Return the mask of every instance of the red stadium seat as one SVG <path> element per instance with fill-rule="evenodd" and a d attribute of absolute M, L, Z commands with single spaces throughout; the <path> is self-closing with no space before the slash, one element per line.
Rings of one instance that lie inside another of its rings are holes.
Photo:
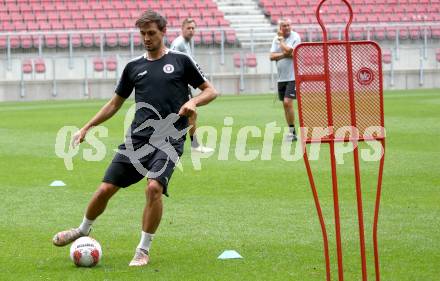
<path fill-rule="evenodd" d="M 61 35 L 57 35 L 57 46 L 61 48 L 67 48 L 69 45 L 69 38 L 67 34 L 59 34 Z"/>
<path fill-rule="evenodd" d="M 122 33 L 118 34 L 118 45 L 121 46 L 125 47 L 130 45 L 130 34 L 128 33 Z"/>
<path fill-rule="evenodd" d="M 81 38 L 79 34 L 72 34 L 71 33 L 70 38 L 72 42 L 72 46 L 75 48 L 80 47 L 81 45 Z"/>
<path fill-rule="evenodd" d="M 199 45 L 201 44 L 202 40 L 201 35 L 200 33 L 196 33 L 193 38 L 194 44 Z"/>
<path fill-rule="evenodd" d="M 390 64 L 392 61 L 392 55 L 391 50 L 387 49 L 385 49 L 384 51 L 383 49 L 382 56 L 382 62 L 385 64 Z"/>
<path fill-rule="evenodd" d="M 101 57 L 97 57 L 93 59 L 93 65 L 94 71 L 98 72 L 102 72 L 104 69 L 104 62 L 102 58 Z"/>
<path fill-rule="evenodd" d="M 94 43 L 93 42 L 93 35 L 89 33 L 87 34 L 83 34 L 81 35 L 82 41 L 83 48 L 84 47 L 93 47 Z"/>
<path fill-rule="evenodd" d="M 101 46 L 101 42 L 103 42 L 105 45 L 105 38 L 104 34 L 95 33 L 91 36 L 93 36 L 94 45 L 95 47 L 99 47 Z"/>
<path fill-rule="evenodd" d="M 226 32 L 226 42 L 230 44 L 234 44 L 236 41 L 237 40 L 235 30 L 231 29 L 228 29 L 224 32 Z"/>
<path fill-rule="evenodd" d="M 246 53 L 245 60 L 245 65 L 248 67 L 255 67 L 257 66 L 257 62 L 256 55 L 253 53 L 248 53 L 247 55 Z"/>
<path fill-rule="evenodd" d="M 242 62 L 241 55 L 240 53 L 237 53 L 233 54 L 233 61 L 234 65 L 236 68 L 240 68 L 242 66 Z"/>
<path fill-rule="evenodd" d="M 43 35 L 32 35 L 33 47 L 35 48 L 39 48 L 40 44 L 43 45 L 44 45 L 44 39 Z"/>
<path fill-rule="evenodd" d="M 43 21 L 39 23 L 39 27 L 41 31 L 46 31 L 51 30 L 51 26 L 50 23 Z"/>
<path fill-rule="evenodd" d="M 139 33 L 137 32 L 133 34 L 133 42 L 134 46 L 141 46 L 143 44 L 142 41 L 142 40 Z"/>
<path fill-rule="evenodd" d="M 117 34 L 113 33 L 109 33 L 105 35 L 105 41 L 107 46 L 109 47 L 113 47 L 117 46 L 118 42 L 118 39 Z"/>
<path fill-rule="evenodd" d="M 214 42 L 217 44 L 221 44 L 222 40 L 222 31 L 216 30 L 214 32 Z M 224 38 L 224 35 L 223 36 Z"/>
<path fill-rule="evenodd" d="M 55 35 L 45 35 L 45 46 L 48 48 L 55 48 L 57 44 L 57 40 Z"/>
<path fill-rule="evenodd" d="M 397 33 L 397 29 L 394 27 L 387 27 L 386 30 L 387 39 L 390 40 L 395 40 Z"/>
<path fill-rule="evenodd" d="M 206 31 L 206 30 L 201 32 L 202 34 L 202 39 L 204 44 L 208 45 L 212 45 L 214 42 L 212 31 L 210 30 Z"/>
<path fill-rule="evenodd" d="M 24 59 L 22 62 L 22 72 L 26 74 L 29 74 L 33 72 L 33 65 L 31 60 L 29 59 Z"/>
<path fill-rule="evenodd" d="M 10 36 L 10 44 L 11 48 L 15 49 L 20 47 L 20 38 L 17 36 Z"/>
<path fill-rule="evenodd" d="M 36 74 L 37 73 L 45 73 L 46 71 L 46 67 L 45 62 L 43 58 L 38 58 L 34 60 L 34 65 Z"/>
<path fill-rule="evenodd" d="M 167 31 L 166 35 L 166 39 L 170 45 L 179 35 L 181 33 L 178 31 Z"/>
<path fill-rule="evenodd" d="M 21 47 L 25 49 L 28 49 L 33 47 L 33 45 L 32 36 L 28 35 L 24 35 L 20 36 L 21 43 Z"/>
<path fill-rule="evenodd" d="M 436 27 L 434 26 L 431 28 L 432 32 L 431 30 L 432 34 L 432 38 L 436 39 L 440 39 L 440 27 Z"/>
<path fill-rule="evenodd" d="M 381 27 L 377 27 L 379 28 L 374 28 L 373 32 L 374 36 L 374 37 L 376 40 L 380 40 L 381 41 L 385 39 L 385 28 Z"/>
<path fill-rule="evenodd" d="M 0 36 L 0 49 L 2 49 L 2 50 L 7 48 L 7 40 L 6 36 Z"/>
<path fill-rule="evenodd" d="M 151 8 L 157 10 L 167 16 L 169 28 L 179 28 L 184 17 L 191 17 L 196 18 L 198 27 L 208 26 L 213 27 L 230 27 L 230 23 L 224 18 L 224 14 L 219 10 L 215 2 L 211 0 L 180 1 L 176 0 L 167 1 L 163 0 L 151 1 L 124 1 L 120 0 L 106 1 L 91 0 L 87 1 L 39 0 L 5 0 L 4 9 L 0 9 L 0 30 L 5 32 L 12 31 L 39 31 L 86 30 L 134 28 L 134 22 L 142 11 Z M 211 34 L 205 33 L 204 38 L 201 34 L 194 39 L 196 44 L 206 43 L 204 44 L 220 43 L 221 39 L 220 34 L 211 32 Z M 65 35 L 55 40 L 49 36 L 45 45 L 51 48 L 57 47 L 64 48 L 68 46 Z M 126 35 L 120 37 L 116 35 L 116 41 L 110 36 L 110 42 L 106 41 L 108 45 L 128 46 Z M 229 37 L 224 39 L 228 42 L 236 42 L 235 34 L 228 33 Z M 29 48 L 29 40 L 25 40 L 22 48 Z M 79 45 L 79 37 L 76 36 L 75 46 Z M 141 41 L 137 40 L 138 46 Z M 279 8 L 284 9 L 284 5 Z"/>
<path fill-rule="evenodd" d="M 115 71 L 117 68 L 117 59 L 114 57 L 108 57 L 105 62 L 106 70 L 109 71 Z"/>
<path fill-rule="evenodd" d="M 409 35 L 410 39 L 415 40 L 417 40 L 421 38 L 420 28 L 418 27 L 410 27 L 409 30 Z"/>

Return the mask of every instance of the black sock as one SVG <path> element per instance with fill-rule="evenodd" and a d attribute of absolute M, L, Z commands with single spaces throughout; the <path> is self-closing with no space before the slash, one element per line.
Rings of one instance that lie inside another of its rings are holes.
<path fill-rule="evenodd" d="M 289 125 L 289 129 L 290 133 L 294 134 L 295 136 L 296 132 L 295 129 L 295 125 Z"/>

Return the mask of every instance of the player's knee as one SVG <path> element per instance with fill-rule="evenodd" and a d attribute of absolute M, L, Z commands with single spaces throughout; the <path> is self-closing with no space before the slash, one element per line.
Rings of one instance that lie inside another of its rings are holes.
<path fill-rule="evenodd" d="M 284 99 L 283 102 L 283 107 L 286 109 L 290 109 L 292 106 L 292 101 L 287 99 Z"/>
<path fill-rule="evenodd" d="M 163 188 L 161 184 L 157 181 L 156 180 L 152 180 L 150 181 L 149 182 L 146 191 L 148 198 L 159 198 L 162 196 L 162 192 Z"/>
<path fill-rule="evenodd" d="M 114 194 L 115 190 L 113 189 L 117 188 L 109 184 L 104 184 L 100 186 L 96 192 L 95 196 L 96 196 L 98 200 L 107 200 Z"/>

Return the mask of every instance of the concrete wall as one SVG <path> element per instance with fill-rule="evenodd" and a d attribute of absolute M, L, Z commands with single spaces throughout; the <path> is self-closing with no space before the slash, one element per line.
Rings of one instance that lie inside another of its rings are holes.
<path fill-rule="evenodd" d="M 58 80 L 55 85 L 52 81 L 43 80 L 35 81 L 26 81 L 22 84 L 18 81 L 6 81 L 0 82 L 0 101 L 13 101 L 50 100 L 73 99 L 106 98 L 110 98 L 114 94 L 115 83 L 114 79 L 92 79 L 87 81 L 83 80 Z M 237 74 L 222 74 L 218 75 L 214 75 L 212 81 L 222 95 L 239 95 L 276 92 L 276 82 L 271 82 L 271 78 L 269 74 L 246 74 L 244 77 L 244 90 L 240 90 L 240 76 Z M 384 89 L 409 89 L 432 88 L 440 88 L 440 70 L 434 71 L 426 71 L 424 75 L 424 84 L 420 85 L 420 76 L 418 71 L 396 71 L 394 78 L 394 85 L 391 85 L 391 81 L 390 72 L 384 72 Z"/>
<path fill-rule="evenodd" d="M 34 73 L 23 75 L 21 69 L 21 63 L 24 58 L 37 58 L 33 53 L 15 54 L 9 59 L 3 54 L 0 55 L 0 101 L 62 99 L 109 98 L 113 93 L 116 82 L 126 63 L 130 60 L 131 56 L 127 50 L 114 50 L 106 52 L 105 56 L 116 56 L 118 61 L 118 67 L 116 71 L 108 72 L 94 72 L 92 59 L 100 55 L 95 52 L 84 52 L 76 51 L 74 55 L 69 58 L 67 52 L 52 52 L 44 55 L 46 63 L 46 71 L 43 75 Z M 268 93 L 276 91 L 276 68 L 274 63 L 269 61 L 269 48 L 259 48 L 254 50 L 259 65 L 255 68 L 244 68 L 242 80 L 240 76 L 241 70 L 233 65 L 233 54 L 238 53 L 246 54 L 251 51 L 247 49 L 225 48 L 224 57 L 217 46 L 210 48 L 199 48 L 194 51 L 197 60 L 208 77 L 222 94 Z M 384 89 L 401 89 L 440 88 L 440 63 L 435 60 L 435 53 L 440 44 L 436 42 L 430 42 L 426 51 L 426 58 L 421 44 L 408 43 L 400 46 L 398 56 L 393 42 L 384 42 L 381 47 L 385 49 L 391 49 L 394 53 L 393 66 L 384 64 Z M 392 66 L 394 70 L 394 77 L 391 77 L 391 70 Z M 423 70 L 423 76 L 419 75 L 421 66 Z M 141 50 L 137 50 L 137 55 L 143 54 Z"/>

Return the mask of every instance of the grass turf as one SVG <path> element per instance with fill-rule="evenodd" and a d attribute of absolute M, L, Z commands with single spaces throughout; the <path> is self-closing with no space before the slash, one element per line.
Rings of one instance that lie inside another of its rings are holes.
<path fill-rule="evenodd" d="M 58 101 L 7 103 L 0 104 L 0 185 L 2 190 L 0 209 L 0 280 L 278 280 L 325 280 L 321 232 L 302 160 L 289 162 L 280 157 L 281 134 L 276 135 L 271 160 L 238 161 L 234 154 L 238 129 L 246 125 L 258 126 L 263 131 L 265 124 L 275 121 L 280 127 L 284 125 L 281 105 L 276 102 L 271 94 L 258 96 L 220 97 L 210 105 L 199 110 L 199 126 L 208 125 L 216 127 L 219 141 L 224 117 L 233 117 L 231 149 L 228 160 L 218 160 L 218 153 L 203 161 L 200 172 L 193 168 L 188 147 L 182 159 L 184 172 L 176 170 L 170 185 L 170 198 L 164 198 L 165 210 L 162 222 L 152 247 L 152 261 L 148 267 L 132 269 L 127 266 L 139 239 L 141 213 L 145 200 L 144 181 L 119 192 L 111 201 L 106 211 L 96 222 L 92 234 L 102 244 L 104 255 L 101 263 L 93 269 L 76 268 L 68 257 L 69 247 L 57 248 L 50 244 L 54 232 L 78 225 L 90 197 L 99 183 L 116 147 L 123 139 L 122 121 L 130 100 L 116 116 L 104 124 L 109 130 L 108 137 L 102 138 L 107 148 L 105 160 L 90 163 L 81 158 L 83 150 L 92 147 L 84 143 L 73 162 L 73 171 L 66 170 L 62 159 L 56 157 L 54 150 L 56 132 L 64 125 L 82 126 L 105 102 L 101 100 L 83 101 Z M 392 91 L 385 94 L 387 145 L 379 226 L 379 238 L 382 280 L 439 280 L 440 222 L 440 160 L 440 90 Z M 346 154 L 344 165 L 338 165 L 340 190 L 345 280 L 361 280 L 352 159 Z M 312 166 L 327 221 L 331 251 L 335 249 L 333 228 L 328 149 L 322 146 L 319 161 L 313 161 Z M 361 162 L 364 197 L 369 277 L 373 280 L 371 228 L 378 162 Z M 236 249 L 245 259 L 221 261 L 215 258 L 226 249 Z M 247 149 L 262 149 L 262 138 L 249 138 Z M 53 180 L 63 180 L 67 187 L 48 187 Z M 332 254 L 332 276 L 336 279 L 335 255 Z"/>

